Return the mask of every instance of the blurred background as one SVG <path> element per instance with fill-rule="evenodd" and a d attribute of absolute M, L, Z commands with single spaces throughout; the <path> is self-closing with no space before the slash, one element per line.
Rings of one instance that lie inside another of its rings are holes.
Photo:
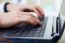
<path fill-rule="evenodd" d="M 42 5 L 46 6 L 44 5 L 49 5 L 54 4 L 58 10 L 59 6 L 59 5 L 62 0 L 58 1 L 60 0 L 41 0 L 42 3 L 40 5 L 40 2 L 36 0 L 31 0 L 33 1 L 29 0 L 28 1 L 27 3 L 32 3 L 33 5 L 33 2 L 37 1 L 37 4 L 42 6 Z M 62 37 L 58 42 L 59 43 L 65 43 L 65 33 L 64 31 Z M 65 4 L 65 0 L 62 2 L 64 3 L 62 9 L 61 12 L 61 14 L 65 16 L 65 5 L 64 4 Z M 0 0 L 0 4 L 4 2 L 10 2 L 15 1 L 14 4 L 15 2 L 16 4 L 16 0 Z M 24 3 L 26 3 L 25 1 Z M 22 2 L 21 1 L 21 3 L 22 3 Z M 34 2 L 34 4 L 35 4 L 35 3 Z"/>

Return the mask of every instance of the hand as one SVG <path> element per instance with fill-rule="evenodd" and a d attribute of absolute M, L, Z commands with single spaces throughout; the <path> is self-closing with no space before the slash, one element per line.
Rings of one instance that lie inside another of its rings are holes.
<path fill-rule="evenodd" d="M 40 24 L 41 24 L 41 23 L 39 19 L 34 17 L 30 15 L 32 13 L 22 12 L 14 11 L 16 12 L 11 12 L 4 14 L 1 15 L 1 21 L 0 19 L 1 23 L 0 21 L 0 27 L 4 28 L 9 27 L 10 27 L 19 23 L 29 23 L 33 25 Z"/>
<path fill-rule="evenodd" d="M 39 17 L 45 16 L 44 15 L 44 13 L 41 7 L 33 5 L 26 4 L 22 5 L 9 4 L 7 8 L 9 12 L 10 11 L 14 11 L 27 12 L 35 12 L 38 16 Z"/>

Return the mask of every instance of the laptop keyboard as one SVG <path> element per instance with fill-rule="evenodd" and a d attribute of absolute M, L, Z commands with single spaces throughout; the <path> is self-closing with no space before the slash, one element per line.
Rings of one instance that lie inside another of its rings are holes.
<path fill-rule="evenodd" d="M 46 16 L 43 20 L 42 18 L 42 25 L 38 27 L 36 27 L 29 25 L 18 26 L 17 28 L 17 26 L 12 28 L 13 29 L 8 29 L 0 32 L 0 36 L 2 37 L 6 36 L 11 37 L 43 37 L 45 31 L 48 18 Z"/>

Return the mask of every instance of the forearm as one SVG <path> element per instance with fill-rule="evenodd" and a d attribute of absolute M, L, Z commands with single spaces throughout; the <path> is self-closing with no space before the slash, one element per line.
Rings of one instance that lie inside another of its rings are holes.
<path fill-rule="evenodd" d="M 5 3 L 1 3 L 0 6 L 0 13 L 3 12 L 4 12 L 4 7 Z"/>

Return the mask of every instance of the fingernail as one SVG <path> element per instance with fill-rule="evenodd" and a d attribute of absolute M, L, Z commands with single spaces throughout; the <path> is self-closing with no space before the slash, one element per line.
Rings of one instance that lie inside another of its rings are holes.
<path fill-rule="evenodd" d="M 37 22 L 40 26 L 42 24 L 41 21 L 37 20 Z"/>
<path fill-rule="evenodd" d="M 39 26 L 40 25 L 43 23 L 39 22 Z"/>
<path fill-rule="evenodd" d="M 36 23 L 33 24 L 36 25 Z"/>

